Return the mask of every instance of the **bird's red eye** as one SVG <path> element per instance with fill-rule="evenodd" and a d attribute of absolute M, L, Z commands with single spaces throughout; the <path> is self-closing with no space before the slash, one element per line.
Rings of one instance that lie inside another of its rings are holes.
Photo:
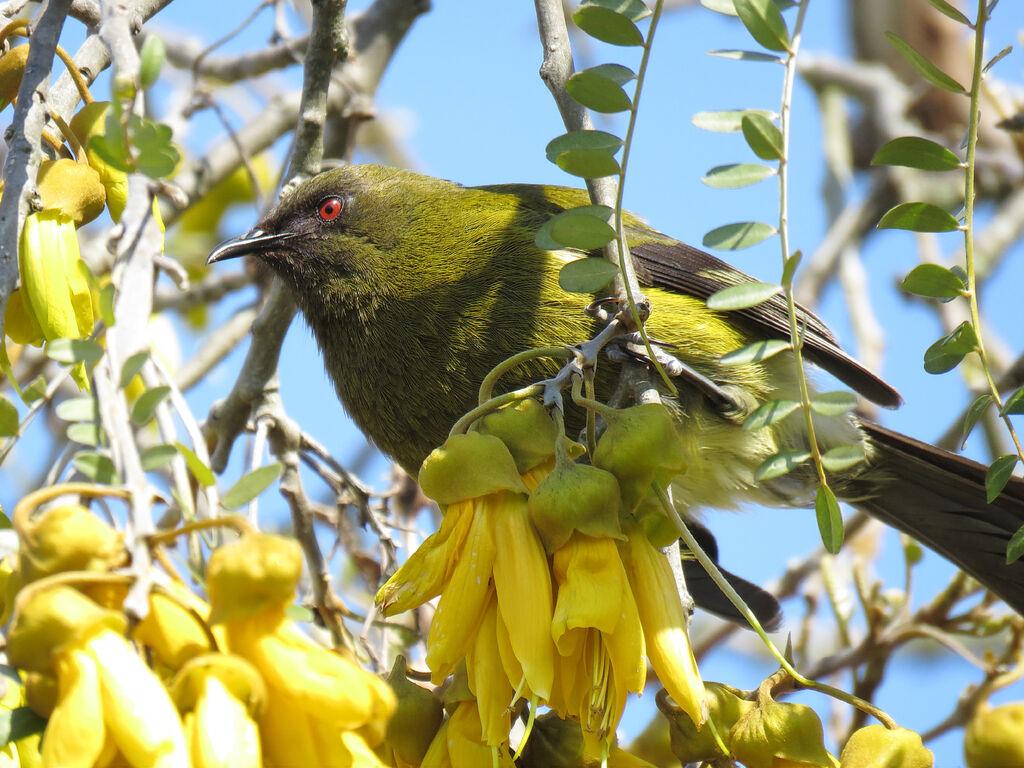
<path fill-rule="evenodd" d="M 337 197 L 329 197 L 320 202 L 318 208 L 318 215 L 321 220 L 325 222 L 330 222 L 337 218 L 340 214 L 343 208 L 343 204 L 341 199 Z"/>

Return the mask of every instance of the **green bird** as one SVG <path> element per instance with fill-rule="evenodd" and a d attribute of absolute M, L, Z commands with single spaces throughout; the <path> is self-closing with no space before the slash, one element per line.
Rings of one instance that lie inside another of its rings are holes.
<path fill-rule="evenodd" d="M 444 442 L 454 422 L 477 404 L 478 385 L 494 366 L 514 354 L 540 346 L 573 345 L 592 338 L 602 326 L 582 311 L 587 298 L 559 287 L 558 272 L 567 262 L 589 255 L 569 250 L 543 250 L 534 243 L 537 230 L 557 212 L 590 202 L 581 190 L 531 185 L 468 187 L 407 171 L 358 164 L 326 171 L 290 191 L 249 233 L 220 245 L 209 257 L 210 263 L 245 255 L 257 256 L 287 283 L 314 334 L 339 397 L 354 421 L 383 451 L 414 476 L 427 453 Z M 818 481 L 809 463 L 780 477 L 757 483 L 753 473 L 763 461 L 782 450 L 807 450 L 806 422 L 797 414 L 757 430 L 743 429 L 743 421 L 760 403 L 774 399 L 800 400 L 791 353 L 736 365 L 722 365 L 722 355 L 761 339 L 790 339 L 786 305 L 780 295 L 749 309 L 725 313 L 709 310 L 705 299 L 721 288 L 754 279 L 722 261 L 652 229 L 628 215 L 625 232 L 640 282 L 654 307 L 645 329 L 675 358 L 677 396 L 662 398 L 672 408 L 687 455 L 687 469 L 673 484 L 674 500 L 714 556 L 714 539 L 692 516 L 701 508 L 733 508 L 747 502 L 776 506 L 812 506 Z M 1006 563 L 1007 543 L 1024 521 L 1024 481 L 1013 478 L 995 502 L 986 503 L 984 466 L 847 413 L 836 417 L 815 416 L 815 431 L 822 451 L 841 445 L 860 446 L 867 459 L 828 478 L 838 497 L 916 538 L 957 565 L 1024 614 L 1024 562 Z M 872 402 L 892 409 L 901 403 L 899 393 L 844 352 L 820 318 L 799 307 L 805 357 Z M 729 619 L 739 616 L 693 562 L 685 571 L 695 602 Z M 778 623 L 778 604 L 757 586 L 728 575 L 765 623 Z M 556 362 L 533 361 L 501 379 L 508 391 L 549 377 L 559 368 Z M 620 354 L 598 364 L 598 394 L 610 395 L 618 376 Z M 582 416 L 568 411 L 569 428 L 582 424 Z"/>

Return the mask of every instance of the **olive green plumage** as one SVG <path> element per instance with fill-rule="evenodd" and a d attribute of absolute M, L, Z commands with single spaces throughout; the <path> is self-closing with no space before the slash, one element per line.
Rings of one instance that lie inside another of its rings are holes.
<path fill-rule="evenodd" d="M 591 338 L 599 328 L 582 310 L 587 298 L 565 292 L 557 285 L 560 266 L 583 254 L 542 250 L 533 243 L 537 229 L 560 210 L 589 202 L 584 191 L 524 185 L 470 188 L 409 172 L 374 166 L 350 166 L 325 172 L 290 192 L 251 232 L 216 249 L 211 262 L 249 253 L 259 256 L 286 281 L 314 333 L 339 396 L 356 423 L 383 450 L 413 474 L 431 449 L 443 442 L 456 419 L 476 404 L 479 384 L 492 367 L 513 354 L 538 346 L 574 344 Z M 687 452 L 688 469 L 674 486 L 676 502 L 683 508 L 732 507 L 747 501 L 778 505 L 805 505 L 813 501 L 813 474 L 807 467 L 766 483 L 755 483 L 752 473 L 765 458 L 781 450 L 807 448 L 799 414 L 760 430 L 743 430 L 742 419 L 759 403 L 772 398 L 798 399 L 792 360 L 787 354 L 741 365 L 721 365 L 721 355 L 763 337 L 788 338 L 785 307 L 779 298 L 747 311 L 724 314 L 708 310 L 704 299 L 721 286 L 752 279 L 710 256 L 651 229 L 634 217 L 627 217 L 627 239 L 654 310 L 646 329 L 681 361 L 729 394 L 735 409 L 724 408 L 684 376 L 678 380 L 679 398 L 671 402 Z M 1013 482 L 997 504 L 987 506 L 974 463 L 845 416 L 815 419 L 822 450 L 841 444 L 861 444 L 869 460 L 830 479 L 838 494 L 926 542 L 993 588 L 1018 609 L 1024 608 L 1024 565 L 1001 563 L 1010 534 L 1024 522 L 1024 483 Z M 801 309 L 807 356 L 868 398 L 887 406 L 898 405 L 898 394 L 842 351 L 819 319 Z M 502 379 L 503 388 L 519 387 L 552 374 L 558 365 L 533 363 Z M 598 389 L 610 394 L 618 370 L 613 362 L 600 361 Z M 947 497 L 934 492 L 936 486 L 953 488 Z M 960 548 L 966 530 L 972 545 Z"/>

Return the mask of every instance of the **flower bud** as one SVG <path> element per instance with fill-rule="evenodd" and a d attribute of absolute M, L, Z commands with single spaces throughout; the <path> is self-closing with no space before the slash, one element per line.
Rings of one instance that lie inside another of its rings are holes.
<path fill-rule="evenodd" d="M 537 530 L 548 554 L 563 546 L 574 530 L 596 537 L 624 539 L 619 522 L 620 498 L 619 484 L 613 474 L 597 467 L 577 464 L 570 461 L 559 461 L 551 472 L 530 495 L 528 505 L 531 522 Z"/>
<path fill-rule="evenodd" d="M 967 725 L 964 737 L 964 756 L 968 768 L 1001 768 L 1024 765 L 1024 702 L 1014 702 L 993 708 L 986 704 L 978 708 Z"/>
<path fill-rule="evenodd" d="M 88 147 L 91 137 L 104 134 L 106 116 L 111 106 L 109 102 L 94 102 L 83 106 L 70 120 L 70 127 L 86 151 L 86 157 L 90 166 L 97 172 L 105 191 L 107 205 L 114 221 L 119 221 L 127 200 L 128 183 L 126 173 L 107 164 L 93 149 Z"/>
<path fill-rule="evenodd" d="M 425 494 L 442 505 L 487 495 L 503 490 L 509 490 L 526 493 L 527 489 L 520 477 L 514 459 L 506 446 L 498 437 L 475 433 L 453 435 L 440 447 L 435 449 L 424 461 L 419 473 L 418 481 Z"/>
<path fill-rule="evenodd" d="M 632 511 L 649 490 L 651 484 L 656 478 L 666 482 L 686 468 L 683 446 L 676 432 L 672 417 L 666 407 L 658 403 L 648 403 L 619 411 L 609 419 L 608 427 L 599 441 L 593 457 L 594 465 L 612 472 L 619 480 L 623 502 Z"/>
<path fill-rule="evenodd" d="M 300 545 L 292 539 L 274 535 L 258 533 L 246 533 L 236 542 L 217 548 L 210 557 L 207 572 L 207 586 L 211 609 L 210 623 L 219 623 L 234 617 L 255 615 L 267 608 L 278 606 L 282 609 L 291 602 L 302 571 L 302 558 Z"/>
<path fill-rule="evenodd" d="M 583 765 L 584 749 L 584 739 L 580 725 L 575 721 L 558 717 L 556 713 L 550 712 L 536 718 L 532 732 L 517 764 L 521 768 L 573 768 Z"/>
<path fill-rule="evenodd" d="M 172 670 L 181 669 L 190 659 L 210 651 L 210 637 L 199 618 L 171 597 L 154 591 L 150 596 L 150 609 L 146 616 L 136 625 L 132 633 L 132 639 L 137 643 L 152 649 L 155 659 L 164 666 Z"/>
<path fill-rule="evenodd" d="M 934 764 L 934 756 L 931 751 L 923 746 L 921 736 L 916 732 L 903 728 L 890 729 L 880 724 L 875 724 L 858 729 L 853 733 L 842 751 L 840 758 L 840 768 L 870 768 L 881 765 L 897 768 L 931 768 Z"/>
<path fill-rule="evenodd" d="M 492 435 L 501 439 L 511 453 L 519 473 L 524 473 L 554 455 L 557 429 L 551 417 L 541 403 L 531 397 L 495 411 L 479 421 L 479 431 L 483 434 Z"/>
<path fill-rule="evenodd" d="M 730 732 L 729 745 L 734 757 L 748 768 L 778 768 L 783 765 L 804 768 L 830 768 L 835 764 L 823 745 L 823 730 L 819 718 L 811 708 L 801 704 L 776 702 L 769 699 L 750 710 L 737 721 Z"/>
<path fill-rule="evenodd" d="M 17 344 L 27 344 L 39 346 L 46 340 L 35 317 L 24 304 L 22 291 L 18 289 L 11 294 L 5 311 L 4 322 L 4 331 L 11 340 Z"/>
<path fill-rule="evenodd" d="M 443 705 L 433 693 L 409 680 L 405 671 L 406 659 L 399 654 L 387 680 L 394 694 L 397 704 L 395 711 L 387 725 L 386 740 L 398 759 L 411 765 L 420 765 L 443 720 Z"/>
<path fill-rule="evenodd" d="M 18 94 L 29 51 L 29 45 L 21 45 L 11 49 L 0 57 L 0 109 L 15 100 Z"/>
<path fill-rule="evenodd" d="M 70 217 L 78 228 L 96 218 L 103 210 L 106 199 L 106 193 L 98 172 L 86 163 L 65 158 L 54 160 L 45 160 L 40 164 L 37 182 L 43 208 L 49 210 L 56 210 Z"/>
<path fill-rule="evenodd" d="M 18 531 L 21 542 L 21 569 L 26 583 L 55 573 L 81 570 L 103 572 L 122 564 L 126 559 L 122 534 L 111 527 L 80 505 L 72 504 L 51 508 L 29 520 L 24 529 Z"/>

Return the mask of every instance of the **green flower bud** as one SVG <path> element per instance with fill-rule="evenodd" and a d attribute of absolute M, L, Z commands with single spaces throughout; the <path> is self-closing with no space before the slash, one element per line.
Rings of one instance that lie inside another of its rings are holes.
<path fill-rule="evenodd" d="M 119 565 L 127 559 L 122 534 L 106 524 L 82 506 L 75 504 L 51 508 L 27 522 L 23 530 L 17 530 L 21 541 L 20 568 L 25 583 L 59 572 L 84 570 L 91 571 L 106 571 Z"/>
<path fill-rule="evenodd" d="M 207 586 L 211 609 L 210 622 L 216 623 L 240 616 L 249 616 L 271 607 L 283 608 L 291 602 L 302 571 L 302 559 L 301 548 L 295 540 L 280 536 L 258 533 L 247 533 L 236 542 L 218 548 L 211 554 L 207 570 Z"/>
<path fill-rule="evenodd" d="M 479 432 L 497 437 L 506 445 L 515 461 L 518 472 L 522 474 L 554 455 L 557 429 L 552 419 L 542 404 L 537 400 L 529 398 L 503 408 L 488 415 L 479 421 Z"/>
<path fill-rule="evenodd" d="M 579 724 L 571 720 L 558 717 L 556 713 L 550 712 L 536 718 L 533 729 L 517 764 L 521 768 L 576 768 L 583 765 L 584 743 L 582 731 Z"/>
<path fill-rule="evenodd" d="M 567 460 L 559 462 L 529 497 L 528 506 L 531 521 L 538 532 L 547 552 L 551 554 L 566 543 L 574 530 L 596 537 L 607 537 L 624 540 L 619 521 L 620 493 L 618 482 L 613 474 L 597 467 L 582 465 Z"/>
<path fill-rule="evenodd" d="M 398 705 L 387 726 L 386 742 L 402 762 L 412 765 L 420 765 L 442 723 L 444 714 L 443 705 L 433 693 L 408 679 L 406 675 L 406 658 L 399 654 L 387 680 L 395 696 Z"/>
<path fill-rule="evenodd" d="M 713 682 L 705 682 L 705 692 L 708 705 L 708 722 L 698 729 L 691 718 L 682 709 L 667 700 L 658 699 L 658 705 L 669 721 L 669 733 L 672 752 L 683 763 L 710 761 L 727 756 L 720 747 L 709 724 L 712 723 L 723 742 L 727 741 L 730 730 L 736 722 L 755 706 L 753 702 L 740 697 L 726 686 Z"/>
<path fill-rule="evenodd" d="M 57 210 L 72 218 L 77 228 L 96 218 L 103 210 L 106 200 L 106 193 L 99 174 L 89 164 L 65 158 L 55 160 L 44 160 L 40 165 L 37 179 L 37 183 L 43 208 L 49 210 Z"/>
<path fill-rule="evenodd" d="M 419 473 L 418 481 L 425 494 L 442 505 L 484 496 L 503 490 L 527 493 L 527 489 L 521 478 L 511 453 L 499 438 L 474 432 L 452 436 L 440 447 L 433 450 L 424 461 Z"/>
<path fill-rule="evenodd" d="M 931 768 L 934 764 L 934 756 L 930 750 L 924 747 L 920 735 L 913 731 L 903 728 L 889 729 L 879 723 L 856 730 L 849 739 L 840 756 L 840 768 Z"/>
<path fill-rule="evenodd" d="M 599 441 L 593 457 L 594 465 L 612 472 L 619 480 L 624 505 L 632 511 L 647 494 L 655 478 L 666 482 L 686 468 L 683 446 L 676 432 L 673 420 L 667 408 L 659 403 L 648 403 L 619 411 L 609 419 L 608 427 Z"/>
<path fill-rule="evenodd" d="M 1004 768 L 1024 765 L 1024 702 L 1015 702 L 991 708 L 987 703 L 977 709 L 967 726 L 964 738 L 964 756 L 968 768 Z"/>
<path fill-rule="evenodd" d="M 801 704 L 776 702 L 769 700 L 753 708 L 737 721 L 730 733 L 729 745 L 734 757 L 748 768 L 830 768 L 834 765 L 833 759 L 826 751 L 823 742 L 823 730 L 819 718 L 811 708 Z"/>

